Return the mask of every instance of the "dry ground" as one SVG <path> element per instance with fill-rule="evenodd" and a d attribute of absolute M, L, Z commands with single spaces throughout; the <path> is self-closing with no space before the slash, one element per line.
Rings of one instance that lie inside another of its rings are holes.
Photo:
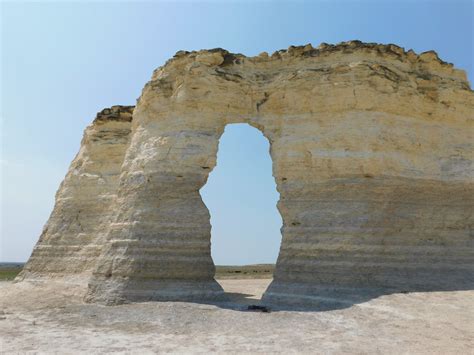
<path fill-rule="evenodd" d="M 0 282 L 0 348 L 3 353 L 55 353 L 59 354 L 120 352 L 141 354 L 169 352 L 176 353 L 261 353 L 388 354 L 474 354 L 474 291 L 416 293 L 387 295 L 343 309 L 317 312 L 298 312 L 286 311 L 263 313 L 243 311 L 245 303 L 255 303 L 271 280 L 267 279 L 233 279 L 219 281 L 235 302 L 230 305 L 214 305 L 190 303 L 164 302 L 141 303 L 111 307 L 83 304 L 74 287 L 65 287 L 60 292 L 54 284 L 46 290 L 26 283 L 13 284 L 9 281 Z"/>

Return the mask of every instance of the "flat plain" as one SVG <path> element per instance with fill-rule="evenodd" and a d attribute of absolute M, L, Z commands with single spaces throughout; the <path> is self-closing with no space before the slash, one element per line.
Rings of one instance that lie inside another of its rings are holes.
<path fill-rule="evenodd" d="M 276 311 L 268 313 L 247 311 L 247 306 L 258 302 L 272 278 L 235 278 L 235 267 L 224 269 L 225 278 L 217 278 L 230 300 L 224 303 L 150 302 L 108 306 L 82 303 L 82 289 L 72 284 L 65 288 L 63 283 L 51 283 L 41 286 L 31 282 L 14 283 L 10 281 L 0 281 L 0 353 L 57 353 L 64 354 L 87 353 L 141 353 L 283 353 L 340 354 L 474 354 L 474 291 L 462 291 L 394 294 L 381 296 L 364 302 L 323 311 Z"/>
<path fill-rule="evenodd" d="M 253 265 L 216 265 L 216 279 L 234 279 L 251 278 L 258 279 L 262 278 L 267 279 L 271 279 L 274 271 L 275 265 L 273 264 L 257 264 Z M 13 280 L 23 268 L 24 263 L 0 263 L 0 281 L 6 281 Z"/>

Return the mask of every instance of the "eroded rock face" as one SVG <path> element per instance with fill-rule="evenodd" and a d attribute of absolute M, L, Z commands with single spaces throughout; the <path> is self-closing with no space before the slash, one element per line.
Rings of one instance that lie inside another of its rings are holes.
<path fill-rule="evenodd" d="M 68 172 L 57 193 L 55 207 L 28 262 L 17 279 L 27 279 L 64 276 L 77 278 L 87 282 L 105 243 L 105 236 L 113 214 L 113 205 L 116 195 L 121 167 L 130 135 L 133 106 L 114 106 L 98 113 L 96 118 L 90 126 L 86 128 L 79 153 L 72 162 Z"/>
<path fill-rule="evenodd" d="M 228 123 L 247 123 L 261 130 L 270 141 L 274 175 L 280 195 L 278 207 L 283 219 L 282 243 L 274 280 L 265 297 L 270 301 L 316 300 L 329 289 L 351 292 L 367 289 L 413 290 L 464 288 L 474 286 L 474 243 L 470 230 L 473 220 L 473 137 L 474 97 L 464 72 L 440 60 L 433 51 L 417 55 L 394 45 L 367 44 L 354 41 L 337 45 L 303 46 L 249 58 L 220 49 L 195 52 L 181 52 L 156 71 L 144 89 L 133 114 L 131 134 L 128 120 L 97 120 L 86 132 L 82 147 L 58 193 L 56 206 L 23 276 L 42 274 L 92 273 L 86 299 L 93 302 L 114 303 L 139 300 L 181 300 L 219 298 L 223 292 L 213 279 L 214 267 L 210 254 L 210 232 L 209 213 L 199 193 L 215 165 L 219 138 Z M 92 142 L 88 137 L 96 137 L 101 127 L 107 127 L 109 133 Z M 92 161 L 93 168 L 79 162 Z M 104 179 L 104 171 L 110 171 L 110 178 Z"/>

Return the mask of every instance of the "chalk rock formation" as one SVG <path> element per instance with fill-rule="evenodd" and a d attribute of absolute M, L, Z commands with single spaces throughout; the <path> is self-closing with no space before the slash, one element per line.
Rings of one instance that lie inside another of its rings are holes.
<path fill-rule="evenodd" d="M 274 175 L 280 195 L 278 207 L 283 219 L 282 243 L 274 280 L 265 296 L 268 301 L 316 300 L 329 290 L 356 292 L 364 289 L 413 290 L 465 288 L 474 286 L 474 242 L 470 228 L 473 222 L 473 139 L 474 97 L 464 72 L 440 60 L 433 51 L 418 55 L 394 45 L 366 44 L 354 40 L 337 45 L 303 46 L 252 57 L 230 53 L 222 49 L 178 53 L 154 74 L 145 87 L 134 111 L 130 129 L 131 109 L 113 108 L 123 120 L 98 119 L 86 131 L 82 147 L 58 193 L 55 209 L 22 277 L 29 278 L 77 273 L 91 275 L 86 300 L 108 304 L 139 300 L 181 300 L 219 298 L 223 292 L 213 278 L 214 268 L 210 253 L 210 230 L 209 213 L 199 193 L 215 165 L 219 138 L 228 123 L 247 123 L 261 130 L 270 141 Z"/>
<path fill-rule="evenodd" d="M 28 262 L 17 279 L 26 279 L 64 276 L 82 278 L 87 282 L 105 243 L 105 236 L 114 211 L 113 206 L 116 195 L 121 167 L 130 135 L 133 106 L 114 106 L 98 113 L 92 124 L 86 128 L 79 153 L 72 162 L 68 172 L 57 193 L 55 207 Z"/>

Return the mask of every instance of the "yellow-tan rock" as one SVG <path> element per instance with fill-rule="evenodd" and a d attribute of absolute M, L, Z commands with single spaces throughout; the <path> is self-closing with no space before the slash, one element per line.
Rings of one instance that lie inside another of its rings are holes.
<path fill-rule="evenodd" d="M 334 45 L 323 44 L 317 48 L 307 45 L 253 57 L 230 53 L 222 49 L 193 52 L 182 51 L 155 72 L 145 87 L 133 113 L 131 132 L 128 122 L 95 122 L 86 132 L 82 147 L 58 193 L 56 206 L 22 278 L 80 273 L 90 277 L 86 300 L 91 302 L 114 303 L 141 300 L 179 300 L 220 298 L 223 292 L 213 278 L 214 268 L 210 253 L 210 230 L 209 213 L 199 193 L 215 165 L 219 138 L 228 123 L 247 123 L 261 130 L 270 142 L 274 176 L 280 196 L 278 207 L 283 219 L 282 243 L 274 280 L 264 298 L 273 302 L 316 301 L 332 290 L 351 293 L 378 290 L 400 290 L 461 289 L 474 286 L 473 189 L 473 141 L 474 97 L 464 72 L 440 60 L 434 51 L 418 55 L 394 45 L 368 44 L 352 41 Z M 101 127 L 107 127 L 111 136 L 99 134 Z M 110 172 L 110 179 L 103 178 L 104 171 Z M 92 167 L 81 163 L 90 160 Z"/>
<path fill-rule="evenodd" d="M 55 207 L 28 262 L 17 279 L 40 279 L 52 277 L 66 277 L 86 284 L 105 243 L 105 237 L 113 212 L 113 205 L 116 195 L 121 167 L 130 135 L 133 106 L 114 106 L 98 113 L 93 123 L 85 130 L 79 153 L 72 162 L 68 172 L 57 193 Z"/>

